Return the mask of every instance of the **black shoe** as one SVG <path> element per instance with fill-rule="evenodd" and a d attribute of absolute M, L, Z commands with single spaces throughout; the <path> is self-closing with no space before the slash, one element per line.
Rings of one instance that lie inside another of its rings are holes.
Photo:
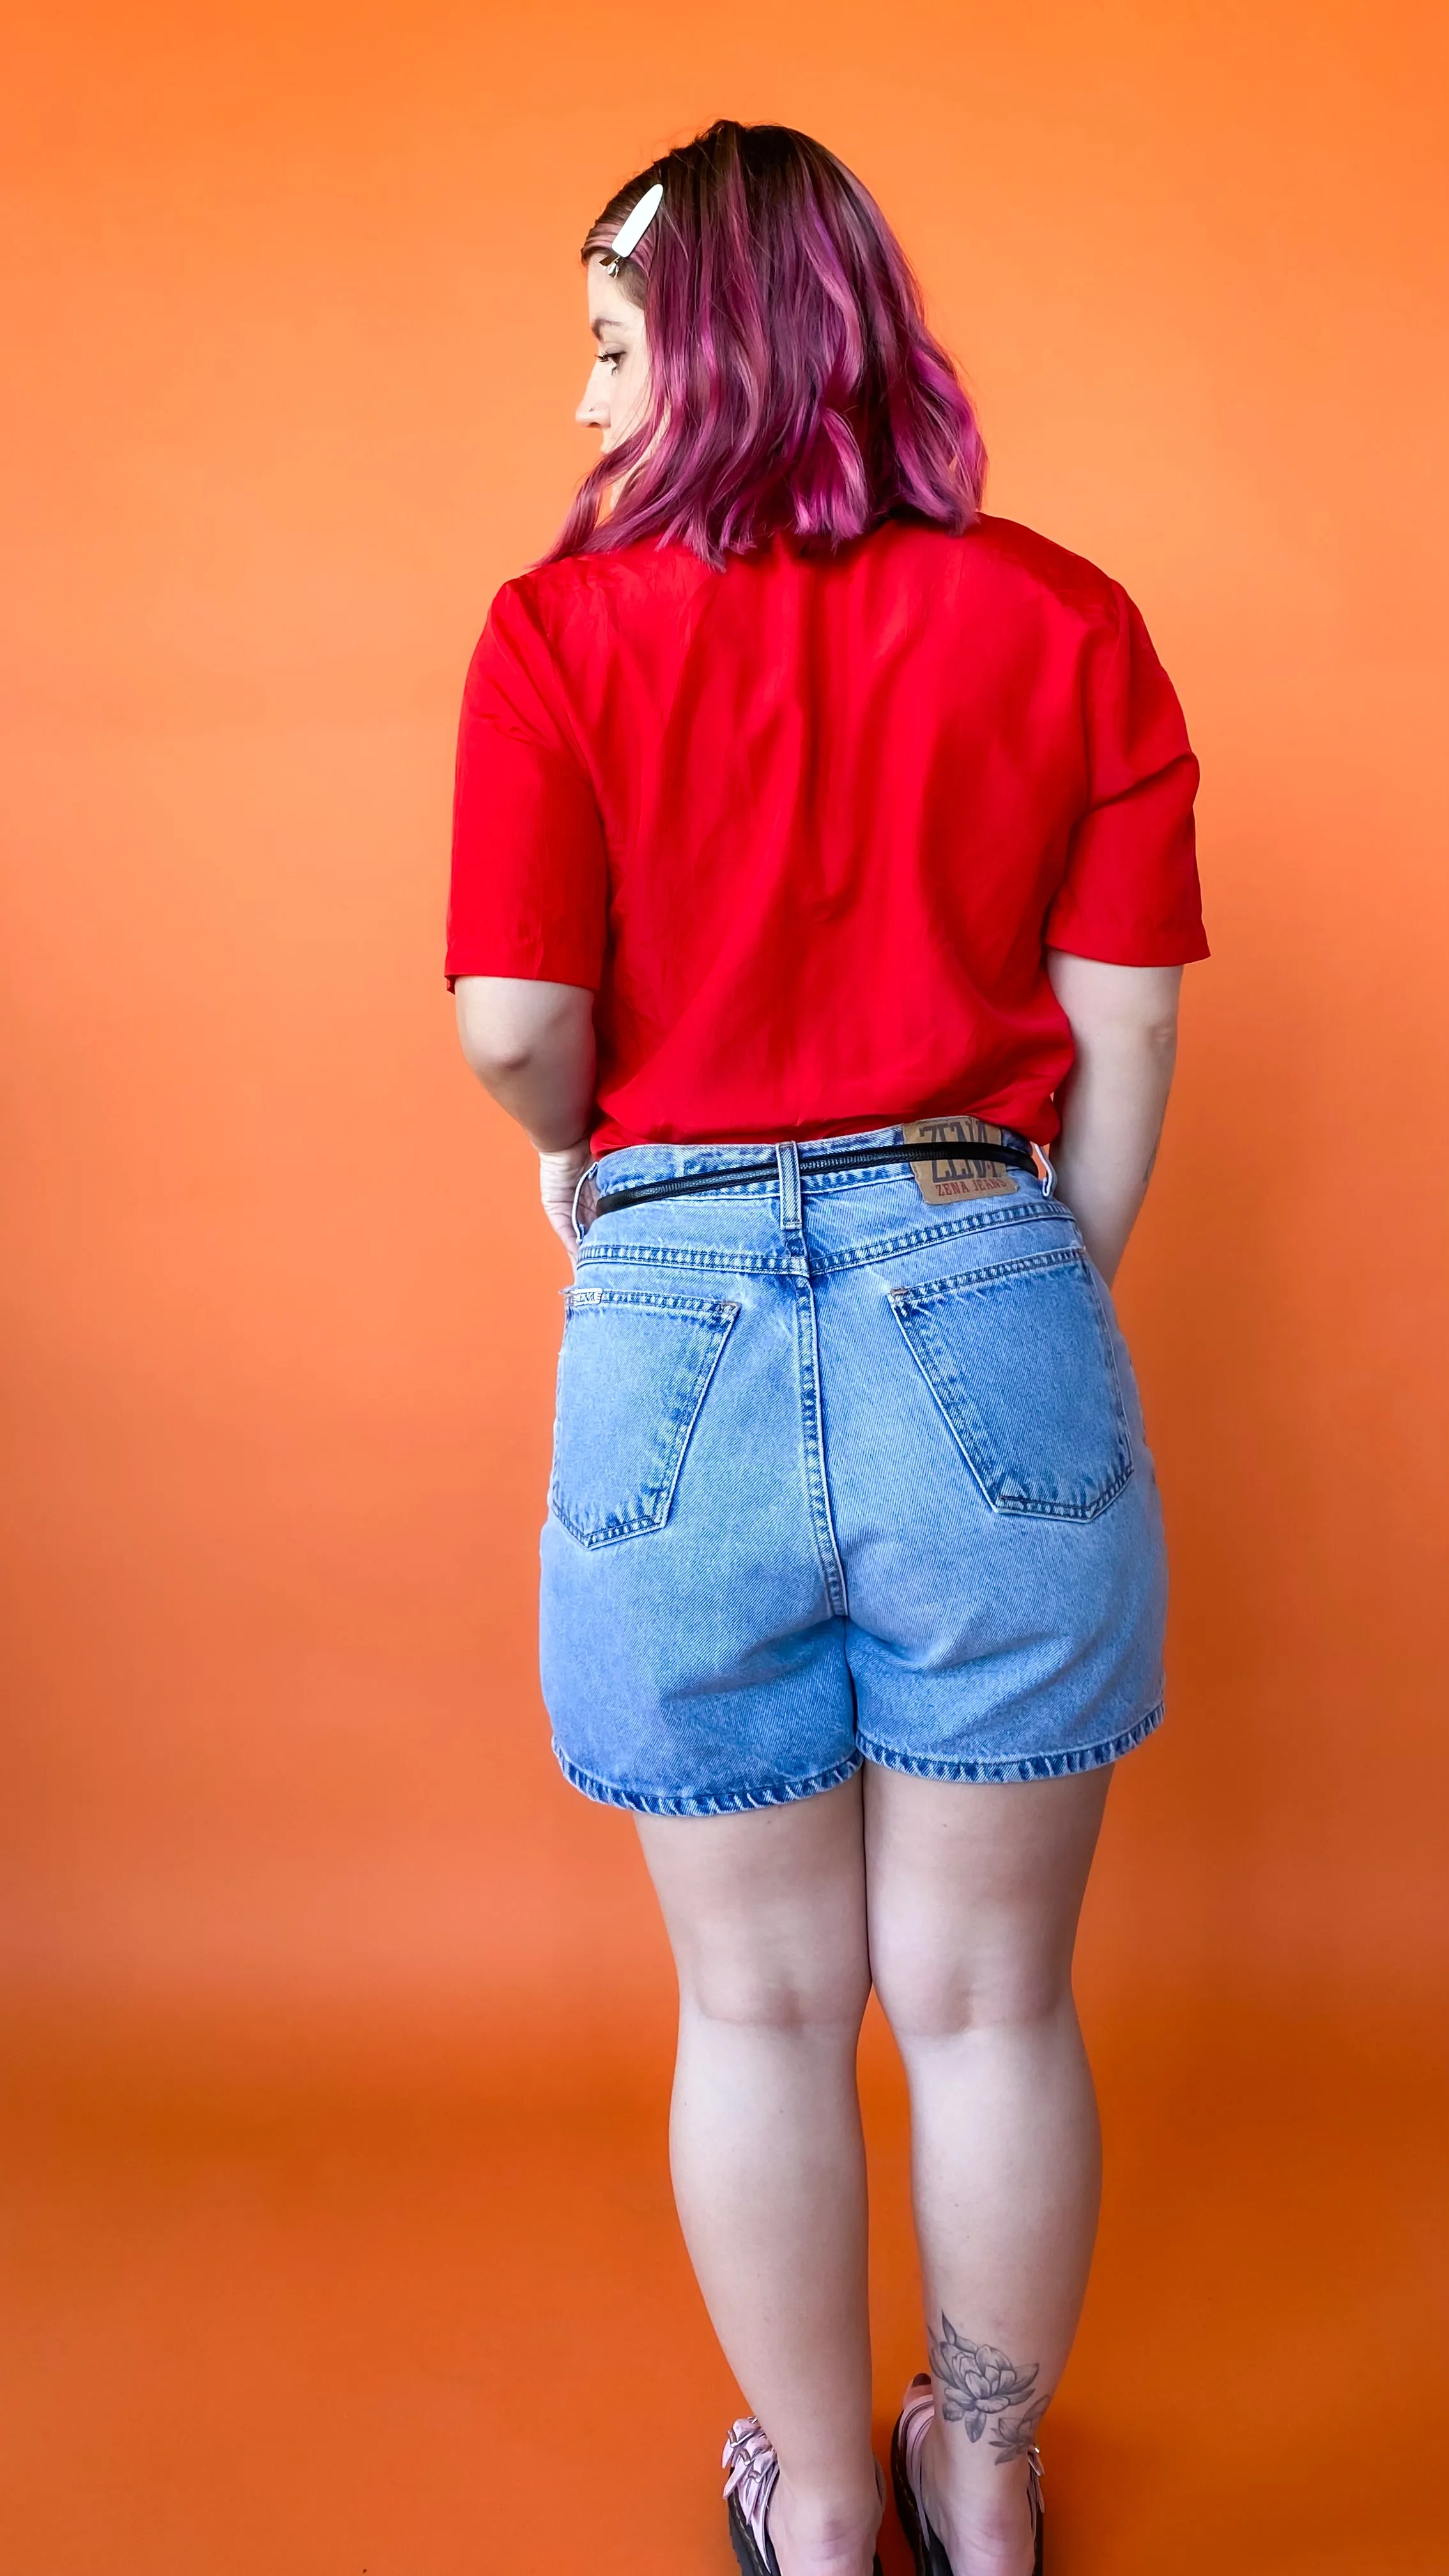
<path fill-rule="evenodd" d="M 725 2445 L 722 2464 L 729 2473 L 724 2491 L 731 2542 L 742 2576 L 780 2576 L 778 2561 L 768 2533 L 768 2507 L 780 2469 L 776 2455 L 755 2416 L 736 2421 Z M 874 2576 L 884 2576 L 878 2554 L 874 2561 Z M 877 2482 L 884 2486 L 877 2466 Z"/>
<path fill-rule="evenodd" d="M 945 2548 L 930 2523 L 919 2494 L 915 2475 L 921 2440 L 934 2415 L 934 2391 L 928 2374 L 918 2374 L 908 2388 L 891 2441 L 891 2472 L 898 2513 L 912 2553 L 916 2576 L 955 2576 Z M 1032 2516 L 1035 2548 L 1033 2576 L 1043 2576 L 1043 2513 L 1041 2497 L 1042 2475 L 1040 2457 L 1034 2447 L 1027 2453 L 1029 2504 Z"/>

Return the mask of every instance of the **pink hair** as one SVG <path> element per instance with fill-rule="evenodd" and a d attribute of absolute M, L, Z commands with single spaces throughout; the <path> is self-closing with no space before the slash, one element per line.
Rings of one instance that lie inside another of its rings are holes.
<path fill-rule="evenodd" d="M 783 534 L 803 543 L 833 548 L 896 516 L 963 533 L 978 514 L 986 459 L 975 416 L 950 359 L 926 327 L 920 290 L 898 243 L 864 186 L 823 146 L 789 128 L 722 121 L 629 180 L 591 227 L 580 256 L 606 252 L 632 207 L 656 179 L 664 185 L 663 205 L 618 274 L 621 290 L 644 309 L 650 364 L 650 397 L 638 427 L 585 477 L 550 559 L 645 541 L 685 543 L 712 565 Z"/>

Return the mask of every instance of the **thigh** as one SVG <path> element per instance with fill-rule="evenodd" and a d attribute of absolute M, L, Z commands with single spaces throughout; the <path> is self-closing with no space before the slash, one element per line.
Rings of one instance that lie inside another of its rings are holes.
<path fill-rule="evenodd" d="M 859 2018 L 870 1988 L 860 1776 L 859 1772 L 838 1787 L 809 1797 L 733 1814 L 704 1817 L 638 1816 L 637 1821 L 644 1856 L 661 1905 L 686 2004 L 717 2018 L 785 2023 Z"/>
<path fill-rule="evenodd" d="M 926 2036 L 983 2021 L 1017 2019 L 1053 2009 L 1068 1989 L 1076 1927 L 1111 1775 L 1111 1766 L 1030 1782 L 975 1784 L 924 1779 L 867 1764 L 863 1791 L 868 1925 L 872 1974 L 892 2026 Z"/>

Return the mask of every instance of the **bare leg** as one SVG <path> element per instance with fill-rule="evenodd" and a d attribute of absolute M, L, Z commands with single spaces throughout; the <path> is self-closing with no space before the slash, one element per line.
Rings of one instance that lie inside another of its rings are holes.
<path fill-rule="evenodd" d="M 912 2104 L 914 2194 L 938 2412 L 922 2454 L 928 2510 L 958 2576 L 1029 2576 L 1032 2560 L 1024 2452 L 1073 2342 L 1091 2258 L 1100 2189 L 1100 2143 L 1094 2094 L 1070 1988 L 1071 1952 L 1110 1770 L 1023 1784 L 971 1785 L 925 1781 L 871 1766 L 865 1789 L 868 1911 L 874 1980 L 907 2068 Z"/>
<path fill-rule="evenodd" d="M 736 1815 L 696 1819 L 639 1817 L 641 1843 L 663 1910 L 679 1976 L 682 2009 L 670 2139 L 675 2194 L 690 2255 L 721 2344 L 782 2464 L 769 2524 L 783 2576 L 869 2576 L 879 2505 L 871 2448 L 871 2383 L 867 2311 L 865 2172 L 854 2059 L 869 1985 L 860 1776 L 838 1788 L 804 1800 Z"/>

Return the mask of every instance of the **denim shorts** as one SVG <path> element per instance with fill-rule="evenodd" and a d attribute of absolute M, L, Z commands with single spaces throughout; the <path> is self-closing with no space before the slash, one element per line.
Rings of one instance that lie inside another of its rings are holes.
<path fill-rule="evenodd" d="M 1159 1502 L 1130 1362 L 1107 1295 L 1069 1210 L 1033 1175 L 1003 1171 L 985 1196 L 931 1205 L 906 1161 L 812 1173 L 814 1145 L 632 1147 L 604 1157 L 595 1176 L 601 1194 L 711 1168 L 759 1162 L 760 1178 L 600 1215 L 585 1231 L 565 1305 L 549 1508 L 542 1539 L 541 1667 L 557 1756 L 569 1780 L 594 1799 L 655 1814 L 707 1815 L 793 1800 L 842 1783 L 865 1761 L 940 1781 L 1013 1783 L 1109 1764 L 1139 1743 L 1161 1719 L 1165 1567 Z M 900 1128 L 829 1140 L 829 1150 L 904 1142 Z"/>

